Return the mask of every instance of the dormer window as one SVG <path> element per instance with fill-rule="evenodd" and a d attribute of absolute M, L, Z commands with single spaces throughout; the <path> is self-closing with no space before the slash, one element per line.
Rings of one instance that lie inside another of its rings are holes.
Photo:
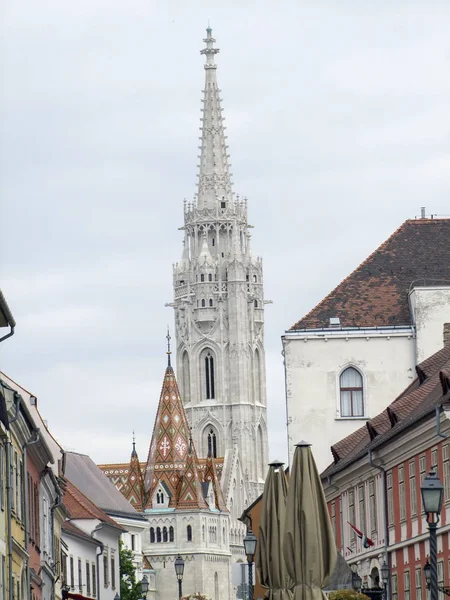
<path fill-rule="evenodd" d="M 157 504 L 164 504 L 164 494 L 161 489 L 159 490 L 158 490 L 156 498 L 157 498 Z"/>

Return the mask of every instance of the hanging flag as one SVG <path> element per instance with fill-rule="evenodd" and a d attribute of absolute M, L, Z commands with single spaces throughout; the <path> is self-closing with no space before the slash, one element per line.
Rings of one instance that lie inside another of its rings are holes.
<path fill-rule="evenodd" d="M 354 525 L 347 521 L 347 522 L 361 540 L 364 548 L 368 548 L 375 545 L 373 541 L 369 538 L 368 539 L 367 535 L 354 526 Z"/>

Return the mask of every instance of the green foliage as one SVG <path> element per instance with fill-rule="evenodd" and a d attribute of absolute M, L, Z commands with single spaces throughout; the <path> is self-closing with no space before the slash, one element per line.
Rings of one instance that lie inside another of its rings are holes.
<path fill-rule="evenodd" d="M 368 596 L 351 589 L 345 589 L 347 590 L 342 590 L 330 592 L 328 595 L 329 600 L 370 600 Z"/>
<path fill-rule="evenodd" d="M 119 542 L 120 579 L 120 596 L 121 600 L 140 600 L 141 596 L 141 589 L 140 582 L 136 582 L 135 568 L 133 562 L 133 554 L 131 550 L 125 549 L 121 540 Z"/>

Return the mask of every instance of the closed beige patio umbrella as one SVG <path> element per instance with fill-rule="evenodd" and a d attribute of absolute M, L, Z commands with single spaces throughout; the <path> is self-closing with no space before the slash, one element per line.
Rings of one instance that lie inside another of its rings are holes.
<path fill-rule="evenodd" d="M 327 599 L 323 589 L 334 570 L 337 558 L 337 553 L 335 541 L 324 494 L 317 468 L 309 444 L 303 441 L 296 445 L 290 476 L 286 508 L 286 517 L 283 550 L 287 571 L 294 581 L 294 600 L 318 600 Z"/>
<path fill-rule="evenodd" d="M 287 572 L 283 554 L 283 536 L 286 512 L 287 484 L 282 462 L 274 461 L 269 466 L 269 470 L 264 487 L 262 507 L 259 530 L 256 560 L 256 565 L 261 585 L 269 590 L 264 596 L 270 600 L 291 600 L 293 583 Z"/>

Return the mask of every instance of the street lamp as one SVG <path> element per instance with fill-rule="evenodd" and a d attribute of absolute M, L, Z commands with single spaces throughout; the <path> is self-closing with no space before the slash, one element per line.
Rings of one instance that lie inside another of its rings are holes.
<path fill-rule="evenodd" d="M 141 587 L 141 593 L 143 600 L 146 600 L 147 592 L 148 592 L 149 584 L 148 579 L 146 575 L 144 575 L 140 583 Z"/>
<path fill-rule="evenodd" d="M 176 575 L 178 582 L 179 596 L 179 600 L 181 600 L 182 596 L 182 583 L 185 563 L 181 556 L 179 555 L 176 559 L 174 564 L 175 568 Z"/>
<path fill-rule="evenodd" d="M 63 600 L 67 600 L 70 589 L 70 587 L 67 583 L 63 583 L 61 587 L 61 592 L 62 598 Z"/>
<path fill-rule="evenodd" d="M 437 562 L 437 525 L 440 519 L 440 514 L 442 506 L 444 488 L 435 471 L 431 471 L 425 478 L 421 486 L 421 490 L 423 507 L 428 525 L 430 534 L 430 552 L 429 575 L 430 589 L 431 591 L 430 600 L 438 600 Z"/>
<path fill-rule="evenodd" d="M 355 591 L 360 591 L 360 590 L 362 586 L 362 579 L 355 570 L 352 573 L 352 586 Z"/>
<path fill-rule="evenodd" d="M 425 577 L 426 585 L 427 589 L 430 589 L 431 583 L 431 566 L 429 561 L 428 558 L 423 568 L 423 570 Z M 438 591 L 450 596 L 450 587 L 442 586 L 438 586 Z"/>
<path fill-rule="evenodd" d="M 120 600 L 120 598 L 118 592 L 117 592 L 114 598 L 114 600 Z"/>
<path fill-rule="evenodd" d="M 387 600 L 387 586 L 389 578 L 390 572 L 389 567 L 386 561 L 387 560 L 384 560 L 380 568 L 381 579 L 383 584 L 383 596 L 384 600 Z"/>
<path fill-rule="evenodd" d="M 248 566 L 249 594 L 249 600 L 253 600 L 253 595 L 254 591 L 253 586 L 253 567 L 254 557 L 256 550 L 257 539 L 250 527 L 243 541 L 244 545 L 245 554 L 247 555 Z"/>

